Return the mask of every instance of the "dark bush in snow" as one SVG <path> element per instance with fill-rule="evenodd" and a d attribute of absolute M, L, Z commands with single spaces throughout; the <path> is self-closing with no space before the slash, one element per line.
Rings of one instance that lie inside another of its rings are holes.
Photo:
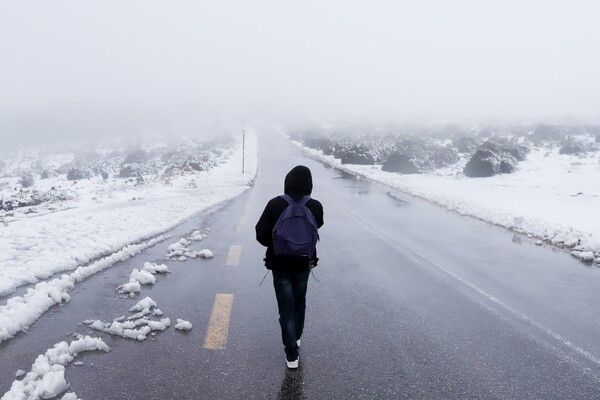
<path fill-rule="evenodd" d="M 131 163 L 133 164 L 128 164 L 121 167 L 119 174 L 120 179 L 121 178 L 127 178 L 138 177 L 140 174 L 140 166 L 136 163 Z"/>
<path fill-rule="evenodd" d="M 563 145 L 559 150 L 559 154 L 566 154 L 571 155 L 578 154 L 582 154 L 586 152 L 586 148 L 583 144 L 572 141 L 569 142 L 564 144 Z"/>
<path fill-rule="evenodd" d="M 446 167 L 455 163 L 459 160 L 459 156 L 457 150 L 450 146 L 443 147 L 438 147 L 434 149 L 431 154 L 429 159 L 432 161 L 434 168 L 442 168 Z"/>
<path fill-rule="evenodd" d="M 459 153 L 466 153 L 470 154 L 474 153 L 477 148 L 481 143 L 481 140 L 476 136 L 460 136 L 452 140 L 452 145 L 456 148 Z"/>
<path fill-rule="evenodd" d="M 555 141 L 559 141 L 563 139 L 566 134 L 566 130 L 563 126 L 555 125 L 546 125 L 542 124 L 537 126 L 532 133 L 531 138 L 535 143 L 539 144 L 542 142 Z"/>
<path fill-rule="evenodd" d="M 403 174 L 416 174 L 420 172 L 413 162 L 407 155 L 395 153 L 390 155 L 387 160 L 383 162 L 382 167 L 383 171 L 400 173 Z"/>
<path fill-rule="evenodd" d="M 376 163 L 373 155 L 368 147 L 361 145 L 356 145 L 340 151 L 338 153 L 342 163 L 343 164 L 372 165 Z"/>
<path fill-rule="evenodd" d="M 92 171 L 86 168 L 73 168 L 68 171 L 67 176 L 67 180 L 72 181 L 84 179 L 90 179 L 93 175 Z"/>
<path fill-rule="evenodd" d="M 41 172 L 41 179 L 48 179 L 54 177 L 58 175 L 57 173 L 51 170 L 46 169 Z"/>
<path fill-rule="evenodd" d="M 34 185 L 35 181 L 35 180 L 34 176 L 32 172 L 25 172 L 21 174 L 19 182 L 23 188 L 28 188 Z"/>
<path fill-rule="evenodd" d="M 333 155 L 336 148 L 336 144 L 333 140 L 325 138 L 307 138 L 303 140 L 304 146 L 318 150 L 322 150 L 324 154 L 329 155 Z"/>
<path fill-rule="evenodd" d="M 55 170 L 58 174 L 68 174 L 71 169 L 73 168 L 73 164 L 69 163 L 70 164 L 64 164 L 59 167 Z"/>
<path fill-rule="evenodd" d="M 506 150 L 518 161 L 524 161 L 526 157 L 530 150 L 529 147 L 522 145 L 515 145 L 513 146 L 506 146 Z"/>
<path fill-rule="evenodd" d="M 464 168 L 464 174 L 469 177 L 489 177 L 501 173 L 511 173 L 516 169 L 517 159 L 509 152 L 509 148 L 505 146 L 500 146 L 494 143 L 486 142 L 480 146 Z"/>

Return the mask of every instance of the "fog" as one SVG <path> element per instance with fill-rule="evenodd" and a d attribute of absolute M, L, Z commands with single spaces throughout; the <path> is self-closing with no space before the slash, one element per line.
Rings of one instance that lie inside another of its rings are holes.
<path fill-rule="evenodd" d="M 478 1 L 348 1 L 124 1 L 102 0 L 22 1 L 0 0 L 0 136 L 4 143 L 71 137 L 171 130 L 177 128 L 198 129 L 209 121 L 243 124 L 256 118 L 280 121 L 334 119 L 428 122 L 600 121 L 600 55 L 598 51 L 600 2 L 555 0 L 486 2 Z"/>

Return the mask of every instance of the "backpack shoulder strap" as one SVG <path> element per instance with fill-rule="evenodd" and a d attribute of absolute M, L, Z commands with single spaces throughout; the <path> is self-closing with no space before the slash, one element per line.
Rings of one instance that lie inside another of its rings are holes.
<path fill-rule="evenodd" d="M 285 200 L 288 204 L 289 205 L 293 204 L 294 203 L 292 198 L 286 194 L 282 195 L 279 196 L 279 197 Z"/>
<path fill-rule="evenodd" d="M 306 195 L 299 201 L 301 202 L 297 203 L 303 206 L 306 206 L 307 202 L 311 199 L 311 197 L 307 195 Z"/>

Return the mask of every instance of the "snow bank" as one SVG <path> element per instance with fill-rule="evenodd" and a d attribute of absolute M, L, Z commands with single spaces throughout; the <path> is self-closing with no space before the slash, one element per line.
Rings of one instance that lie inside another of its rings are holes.
<path fill-rule="evenodd" d="M 77 355 L 85 351 L 103 351 L 107 352 L 111 349 L 99 338 L 84 336 L 69 344 L 66 342 L 60 342 L 50 349 L 43 355 L 38 356 L 31 368 L 30 372 L 26 374 L 22 380 L 17 380 L 13 381 L 11 388 L 8 392 L 3 395 L 2 400 L 45 399 L 53 398 L 60 395 L 69 389 L 69 385 L 65 378 L 65 366 L 72 362 Z M 78 399 L 74 393 L 69 393 L 62 397 L 62 399 Z"/>
<path fill-rule="evenodd" d="M 213 258 L 214 254 L 210 250 L 206 249 L 199 251 L 195 251 L 188 249 L 191 242 L 184 238 L 182 238 L 177 242 L 173 244 L 168 247 L 168 252 L 165 259 L 180 261 L 184 261 L 188 258 Z"/>
<path fill-rule="evenodd" d="M 128 246 L 122 250 L 110 256 L 96 262 L 86 267 L 80 267 L 69 275 L 63 275 L 59 278 L 46 282 L 40 282 L 33 288 L 28 289 L 25 295 L 11 298 L 7 302 L 5 306 L 0 306 L 0 343 L 14 337 L 17 333 L 26 329 L 32 324 L 39 319 L 42 314 L 55 305 L 70 301 L 69 291 L 74 290 L 75 284 L 111 266 L 116 262 L 125 260 L 139 253 L 143 250 L 167 238 L 161 236 L 145 243 Z"/>

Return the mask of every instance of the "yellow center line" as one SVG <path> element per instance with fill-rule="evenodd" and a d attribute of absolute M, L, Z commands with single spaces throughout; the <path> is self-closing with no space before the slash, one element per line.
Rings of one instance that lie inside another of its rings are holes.
<path fill-rule="evenodd" d="M 225 349 L 227 343 L 229 326 L 234 294 L 216 294 L 214 303 L 208 327 L 203 346 L 203 348 L 212 350 Z"/>
<path fill-rule="evenodd" d="M 231 245 L 228 254 L 226 262 L 227 267 L 228 266 L 235 266 L 239 265 L 239 264 L 241 257 L 242 246 L 240 245 Z"/>

